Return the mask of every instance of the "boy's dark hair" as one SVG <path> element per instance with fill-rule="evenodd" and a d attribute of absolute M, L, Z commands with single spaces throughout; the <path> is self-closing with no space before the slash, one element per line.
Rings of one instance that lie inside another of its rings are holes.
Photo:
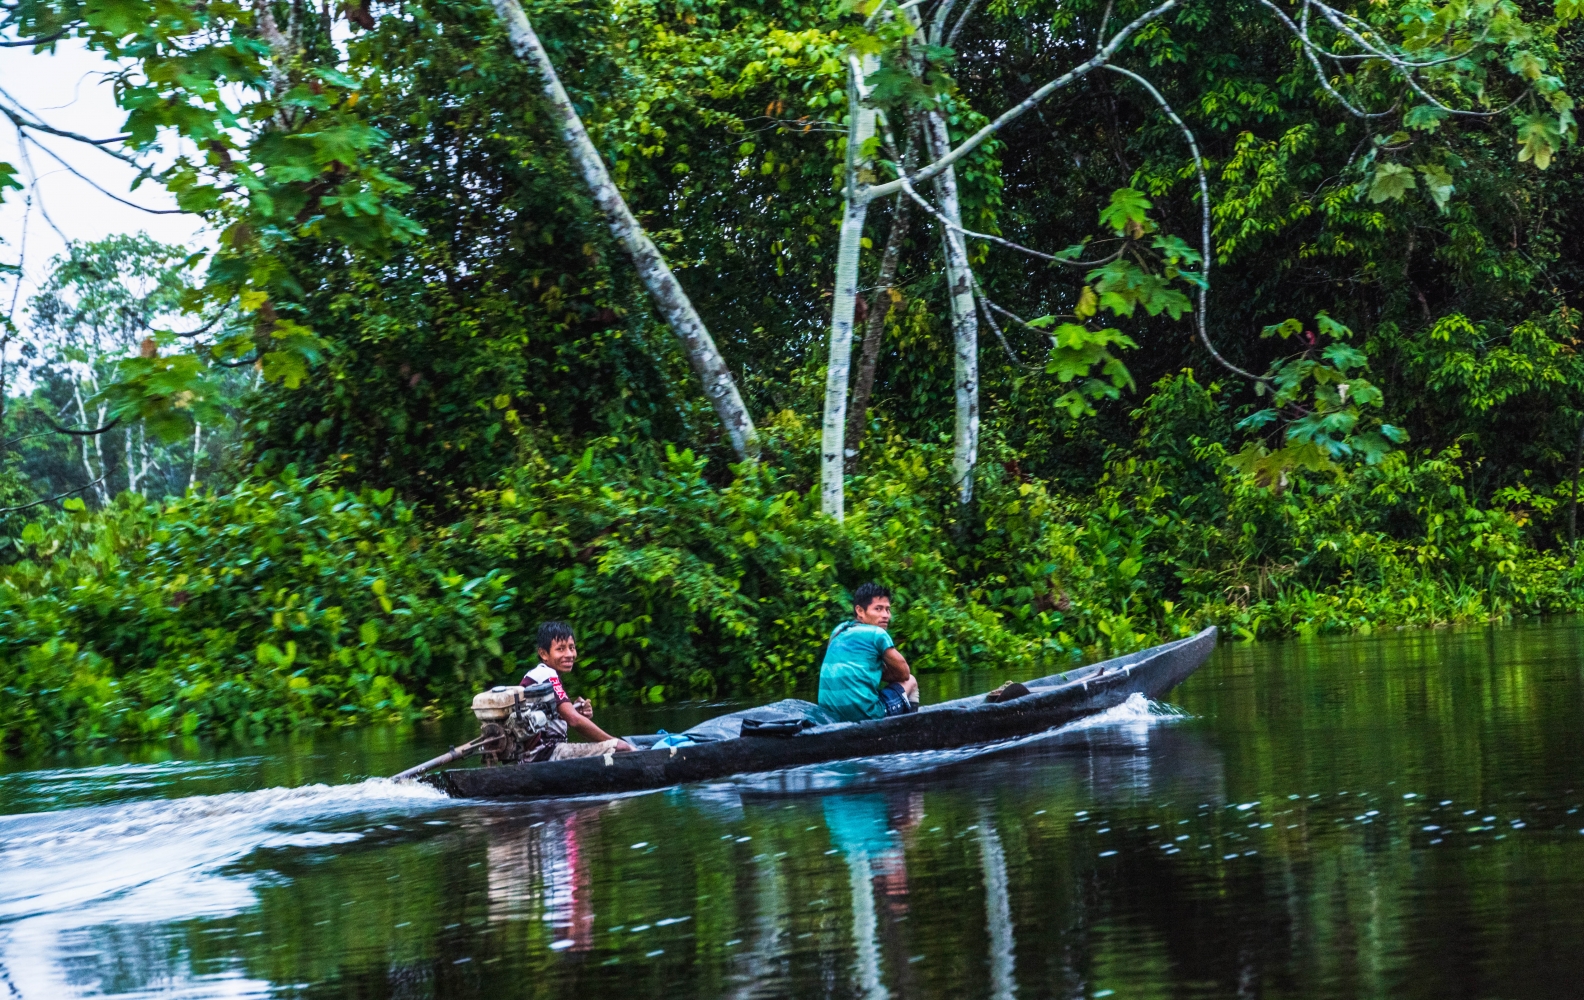
<path fill-rule="evenodd" d="M 538 627 L 537 638 L 537 649 L 549 652 L 553 647 L 554 642 L 561 640 L 571 640 L 575 639 L 574 631 L 569 624 L 559 621 L 548 621 L 543 623 Z"/>
<path fill-rule="evenodd" d="M 852 592 L 853 606 L 866 609 L 875 600 L 882 597 L 891 600 L 891 593 L 887 588 L 873 581 L 862 584 Z"/>

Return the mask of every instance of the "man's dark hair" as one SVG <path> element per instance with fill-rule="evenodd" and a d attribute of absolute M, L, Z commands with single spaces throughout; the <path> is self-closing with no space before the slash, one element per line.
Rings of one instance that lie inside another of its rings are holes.
<path fill-rule="evenodd" d="M 551 651 L 554 643 L 559 640 L 571 640 L 575 639 L 574 631 L 569 624 L 559 621 L 548 621 L 543 623 L 538 627 L 537 638 L 537 650 Z"/>
<path fill-rule="evenodd" d="M 892 595 L 887 588 L 876 582 L 871 581 L 860 585 L 852 594 L 853 606 L 867 609 L 874 600 L 883 597 L 890 600 Z"/>

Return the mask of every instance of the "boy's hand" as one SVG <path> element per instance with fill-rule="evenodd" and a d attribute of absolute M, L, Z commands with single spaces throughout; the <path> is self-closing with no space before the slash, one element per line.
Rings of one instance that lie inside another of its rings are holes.
<path fill-rule="evenodd" d="M 573 709 L 586 718 L 592 719 L 593 715 L 591 702 L 586 697 L 580 697 L 573 702 Z"/>

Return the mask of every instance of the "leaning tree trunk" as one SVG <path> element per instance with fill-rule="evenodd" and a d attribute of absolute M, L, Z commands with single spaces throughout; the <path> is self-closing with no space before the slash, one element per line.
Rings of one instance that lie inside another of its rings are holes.
<path fill-rule="evenodd" d="M 890 230 L 882 258 L 877 284 L 870 303 L 863 339 L 861 356 L 850 399 L 845 443 L 846 467 L 849 473 L 856 471 L 858 457 L 866 425 L 866 413 L 873 388 L 886 319 L 892 300 L 892 290 L 899 264 L 901 250 L 909 225 L 909 201 L 905 195 L 898 195 Z"/>
<path fill-rule="evenodd" d="M 759 448 L 756 430 L 731 373 L 699 315 L 659 251 L 635 217 L 617 189 L 564 88 L 549 57 L 517 0 L 493 0 L 496 11 L 507 27 L 514 53 L 537 69 L 545 97 L 560 121 L 565 145 L 616 239 L 626 250 L 656 306 L 681 341 L 685 351 L 729 437 L 734 450 L 741 460 L 756 460 Z"/>
<path fill-rule="evenodd" d="M 979 432 L 978 367 L 977 349 L 978 323 L 974 306 L 972 276 L 964 242 L 959 232 L 947 227 L 943 234 L 953 330 L 955 419 L 954 423 L 953 478 L 961 505 L 971 503 L 973 495 L 973 471 L 976 463 Z M 934 188 L 941 212 L 952 226 L 961 228 L 961 215 L 954 168 L 948 167 L 934 178 Z M 951 149 L 944 117 L 937 111 L 926 112 L 925 130 L 932 159 L 938 159 Z"/>
<path fill-rule="evenodd" d="M 864 101 L 864 81 L 878 61 L 871 55 L 851 61 L 849 69 L 849 119 L 844 180 L 844 198 L 833 294 L 830 341 L 822 429 L 821 454 L 821 506 L 824 513 L 840 522 L 844 517 L 845 430 L 850 372 L 852 330 L 857 298 L 862 234 L 869 201 L 859 190 L 860 170 L 869 166 L 861 160 L 863 146 L 875 135 L 876 111 Z"/>

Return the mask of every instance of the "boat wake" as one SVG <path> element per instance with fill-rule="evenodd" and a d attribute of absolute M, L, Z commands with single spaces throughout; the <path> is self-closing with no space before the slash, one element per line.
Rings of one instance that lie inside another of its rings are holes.
<path fill-rule="evenodd" d="M 257 891 L 272 874 L 239 868 L 239 862 L 261 850 L 319 848 L 362 840 L 370 831 L 432 814 L 453 804 L 439 791 L 426 786 L 372 779 L 345 785 L 318 784 L 176 798 L 149 799 L 0 816 L 0 998 L 56 997 L 109 991 L 77 981 L 68 970 L 102 951 L 104 933 L 123 936 L 133 928 L 231 916 L 258 906 Z M 204 976 L 187 969 L 194 997 L 268 995 L 274 990 L 228 971 Z M 48 771 L 45 779 L 69 786 L 73 774 Z M 93 783 L 77 773 L 83 787 Z"/>
<path fill-rule="evenodd" d="M 361 819 L 429 811 L 449 804 L 443 793 L 426 786 L 372 779 L 349 785 L 312 785 L 170 799 L 154 799 L 0 817 L 0 926 L 37 915 L 121 906 L 146 918 L 172 919 L 172 903 L 188 915 L 212 915 L 216 908 L 227 911 L 251 903 L 251 892 L 241 889 L 247 900 L 236 899 L 239 883 L 233 878 L 216 879 L 227 887 L 194 891 L 193 880 L 261 849 L 318 846 L 361 839 L 362 832 L 334 829 Z M 160 883 L 179 875 L 182 900 L 163 899 Z"/>

